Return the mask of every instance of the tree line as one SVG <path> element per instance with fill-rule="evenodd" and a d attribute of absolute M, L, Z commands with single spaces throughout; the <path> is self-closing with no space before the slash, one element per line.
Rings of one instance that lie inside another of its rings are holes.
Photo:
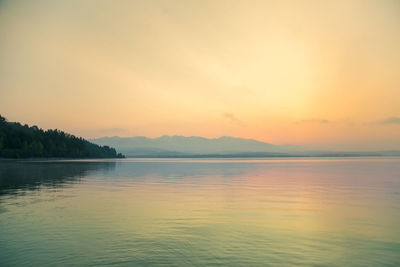
<path fill-rule="evenodd" d="M 24 158 L 47 157 L 74 158 L 121 158 L 125 157 L 121 153 L 117 153 L 115 149 L 108 146 L 101 146 L 91 143 L 83 138 L 72 135 L 56 129 L 44 130 L 35 126 L 29 127 L 27 124 L 23 125 L 17 122 L 8 122 L 6 118 L 0 115 L 0 157 L 7 158 Z"/>

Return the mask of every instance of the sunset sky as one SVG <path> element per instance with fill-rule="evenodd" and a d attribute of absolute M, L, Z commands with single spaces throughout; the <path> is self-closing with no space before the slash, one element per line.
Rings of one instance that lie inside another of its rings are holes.
<path fill-rule="evenodd" d="M 317 149 L 349 150 L 400 149 L 400 1 L 252 1 L 192 0 L 136 1 L 110 0 L 76 1 L 0 1 L 0 114 L 12 121 L 38 125 L 43 128 L 57 128 L 87 138 L 106 136 L 139 136 L 157 137 L 165 134 L 208 137 L 231 136 L 255 139 L 275 144 L 295 144 Z"/>

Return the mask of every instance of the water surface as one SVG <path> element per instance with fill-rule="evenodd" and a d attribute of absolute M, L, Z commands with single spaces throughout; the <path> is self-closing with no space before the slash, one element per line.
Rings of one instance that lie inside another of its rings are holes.
<path fill-rule="evenodd" d="M 400 158 L 356 158 L 314 159 L 294 159 L 134 159 L 112 160 L 34 161 L 0 161 L 0 266 L 199 266 L 203 265 L 250 266 L 400 266 Z"/>

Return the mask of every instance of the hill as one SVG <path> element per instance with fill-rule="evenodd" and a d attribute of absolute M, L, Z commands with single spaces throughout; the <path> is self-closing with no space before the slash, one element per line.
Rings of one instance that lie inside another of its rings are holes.
<path fill-rule="evenodd" d="M 246 157 L 361 157 L 384 156 L 400 156 L 400 151 L 395 150 L 391 151 L 333 151 L 311 150 L 300 146 L 290 145 L 275 145 L 251 139 L 247 139 L 223 136 L 219 138 L 212 139 L 200 137 L 171 136 L 166 135 L 156 138 L 150 138 L 138 136 L 136 137 L 105 137 L 89 140 L 97 145 L 107 145 L 115 147 L 119 151 L 129 157 L 159 157 L 163 158 L 168 157 L 184 158 L 188 157 L 193 158 L 204 158 L 209 157 L 216 158 L 227 157 L 225 158 Z"/>
<path fill-rule="evenodd" d="M 0 158 L 23 158 L 46 157 L 77 158 L 120 158 L 125 157 L 121 154 L 117 153 L 115 149 L 108 146 L 100 146 L 83 139 L 56 129 L 54 130 L 46 130 L 46 131 L 35 126 L 22 125 L 17 122 L 8 122 L 5 118 L 0 115 Z"/>
<path fill-rule="evenodd" d="M 110 145 L 116 148 L 127 156 L 175 156 L 200 155 L 223 155 L 247 153 L 249 152 L 254 153 L 288 154 L 289 150 L 283 147 L 250 139 L 237 138 L 224 136 L 219 138 L 211 139 L 200 137 L 168 136 L 166 135 L 157 138 L 137 137 L 129 137 L 125 138 L 119 137 L 105 137 L 89 140 L 92 142 L 99 145 Z"/>

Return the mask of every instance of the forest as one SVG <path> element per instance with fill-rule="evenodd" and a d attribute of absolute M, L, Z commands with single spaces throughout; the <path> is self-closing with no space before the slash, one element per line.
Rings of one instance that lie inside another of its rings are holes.
<path fill-rule="evenodd" d="M 108 146 L 100 146 L 92 143 L 82 138 L 69 134 L 57 129 L 44 130 L 35 126 L 29 127 L 27 124 L 23 125 L 17 122 L 8 122 L 6 118 L 0 115 L 0 158 L 87 158 L 125 158 L 121 153 L 117 153 L 115 149 Z"/>

